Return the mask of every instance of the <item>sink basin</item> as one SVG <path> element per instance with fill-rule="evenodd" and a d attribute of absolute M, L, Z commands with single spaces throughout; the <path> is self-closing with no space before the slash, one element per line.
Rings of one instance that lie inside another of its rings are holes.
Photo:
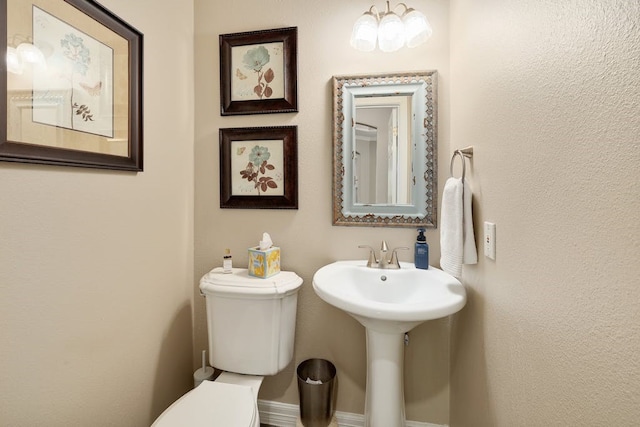
<path fill-rule="evenodd" d="M 466 304 L 466 293 L 463 285 L 452 276 L 432 266 L 428 270 L 418 269 L 411 263 L 401 263 L 401 270 L 366 268 L 366 261 L 338 261 L 320 268 L 313 277 L 313 286 L 316 293 L 326 302 L 350 314 L 366 327 L 399 332 L 407 332 L 424 321 L 448 316 L 460 310 Z"/>
<path fill-rule="evenodd" d="M 367 268 L 367 261 L 338 261 L 320 268 L 313 277 L 313 287 L 318 296 L 326 302 L 346 312 L 362 324 L 366 328 L 367 362 L 367 372 L 365 414 L 365 427 L 396 427 L 405 426 L 404 392 L 403 374 L 404 334 L 425 321 L 448 316 L 462 309 L 466 302 L 466 292 L 464 286 L 454 277 L 434 267 L 427 270 L 418 269 L 411 263 L 400 263 L 400 270 Z"/>

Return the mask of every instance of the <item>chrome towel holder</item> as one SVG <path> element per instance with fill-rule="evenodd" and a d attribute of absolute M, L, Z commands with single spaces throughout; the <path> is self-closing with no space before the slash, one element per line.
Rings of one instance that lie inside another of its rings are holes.
<path fill-rule="evenodd" d="M 460 149 L 455 150 L 452 156 L 450 164 L 450 176 L 453 177 L 453 166 L 456 156 L 459 156 L 462 162 L 462 174 L 461 179 L 464 184 L 466 168 L 466 162 L 465 158 L 473 158 L 473 146 L 468 146 L 468 147 Z"/>

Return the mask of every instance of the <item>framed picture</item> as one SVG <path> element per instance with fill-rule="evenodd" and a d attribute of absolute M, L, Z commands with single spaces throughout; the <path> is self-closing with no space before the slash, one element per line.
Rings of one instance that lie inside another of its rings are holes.
<path fill-rule="evenodd" d="M 297 163 L 297 126 L 282 126 L 276 127 L 232 128 L 220 129 L 220 208 L 239 208 L 298 209 L 297 180 L 298 176 Z"/>
<path fill-rule="evenodd" d="M 221 115 L 297 112 L 297 27 L 219 35 L 220 53 Z"/>
<path fill-rule="evenodd" d="M 6 66 L 0 67 L 0 96 L 4 97 L 0 109 L 0 160 L 5 161 L 135 171 L 143 170 L 142 111 L 142 34 L 101 5 L 91 0 L 0 0 L 1 19 L 0 45 L 6 46 Z"/>

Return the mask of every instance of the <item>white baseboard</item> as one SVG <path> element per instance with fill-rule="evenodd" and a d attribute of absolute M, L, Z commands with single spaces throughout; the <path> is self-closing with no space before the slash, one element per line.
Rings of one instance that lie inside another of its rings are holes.
<path fill-rule="evenodd" d="M 258 407 L 260 415 L 260 419 L 261 423 L 279 427 L 296 427 L 296 423 L 299 416 L 299 405 L 289 404 L 272 401 L 258 400 Z M 364 427 L 364 415 L 337 411 L 335 416 L 340 427 Z M 445 425 L 440 425 L 429 423 L 413 421 L 407 421 L 405 427 L 448 427 Z"/>

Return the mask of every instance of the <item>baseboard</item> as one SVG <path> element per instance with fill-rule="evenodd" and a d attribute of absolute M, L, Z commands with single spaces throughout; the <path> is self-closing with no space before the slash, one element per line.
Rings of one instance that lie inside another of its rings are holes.
<path fill-rule="evenodd" d="M 296 427 L 296 422 L 299 416 L 299 405 L 289 404 L 272 401 L 258 400 L 258 407 L 260 415 L 260 419 L 261 423 L 279 427 Z M 340 427 L 364 427 L 364 415 L 337 411 L 335 415 Z M 413 421 L 407 421 L 405 427 L 448 427 L 445 425 L 440 425 L 429 423 Z"/>

